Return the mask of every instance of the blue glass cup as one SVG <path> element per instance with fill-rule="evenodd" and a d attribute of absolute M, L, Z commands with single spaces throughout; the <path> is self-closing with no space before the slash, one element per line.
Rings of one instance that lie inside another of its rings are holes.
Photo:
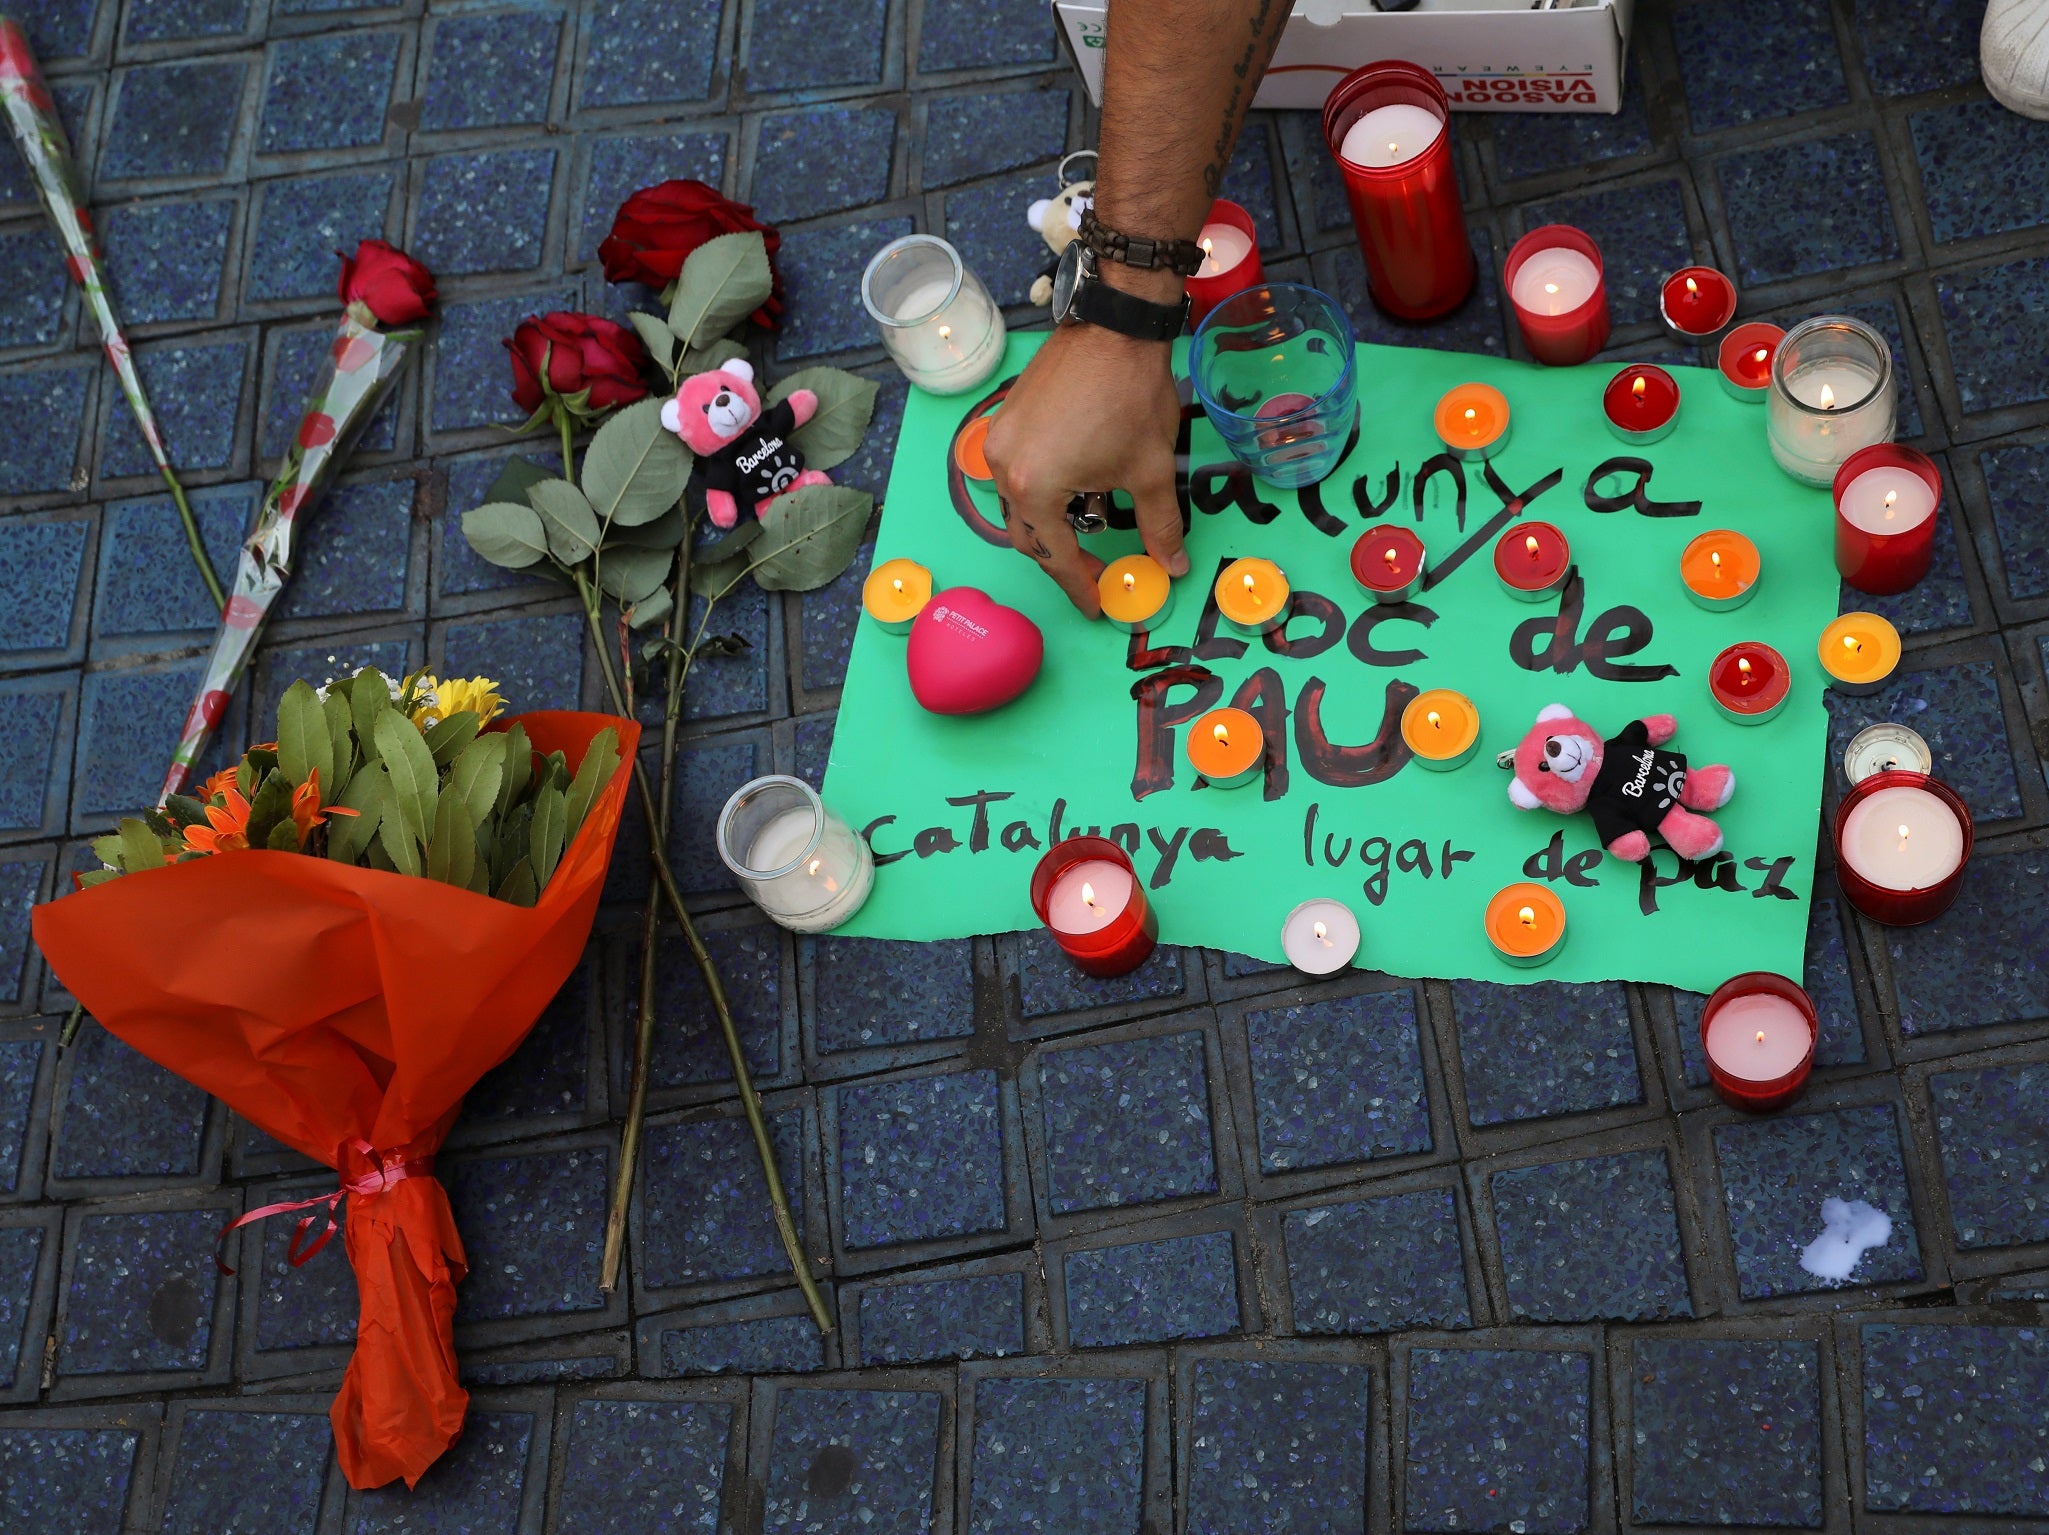
<path fill-rule="evenodd" d="M 1292 490 L 1322 480 L 1336 467 L 1358 422 L 1353 332 L 1341 307 L 1323 292 L 1298 284 L 1271 283 L 1238 292 L 1215 307 L 1196 329 L 1189 349 L 1189 367 L 1198 397 L 1210 421 L 1236 458 L 1262 480 Z"/>

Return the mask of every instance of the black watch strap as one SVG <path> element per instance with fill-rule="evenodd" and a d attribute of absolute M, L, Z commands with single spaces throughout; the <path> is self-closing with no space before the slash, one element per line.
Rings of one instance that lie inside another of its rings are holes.
<path fill-rule="evenodd" d="M 1071 310 L 1073 318 L 1136 339 L 1150 341 L 1171 341 L 1183 331 L 1191 304 L 1185 293 L 1177 304 L 1154 303 L 1111 287 L 1098 278 L 1077 285 Z"/>
<path fill-rule="evenodd" d="M 1100 258 L 1119 262 L 1138 270 L 1171 269 L 1185 278 L 1196 274 L 1204 258 L 1203 249 L 1193 240 L 1165 241 L 1122 233 L 1101 224 L 1092 205 L 1084 210 L 1078 230 L 1078 239 Z"/>

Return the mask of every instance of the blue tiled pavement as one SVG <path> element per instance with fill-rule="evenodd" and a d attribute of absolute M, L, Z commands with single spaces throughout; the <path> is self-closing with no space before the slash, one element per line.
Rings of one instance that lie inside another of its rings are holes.
<path fill-rule="evenodd" d="M 717 807 L 752 772 L 823 774 L 870 551 L 826 590 L 723 601 L 714 622 L 749 645 L 694 676 L 670 844 L 733 1001 L 785 1184 L 839 1328 L 821 1338 L 793 1290 L 703 985 L 679 941 L 663 940 L 651 1108 L 619 1290 L 596 1283 L 630 1052 L 644 829 L 632 808 L 585 963 L 523 1047 L 473 1091 L 441 1164 L 469 1258 L 456 1318 L 470 1426 L 416 1490 L 345 1488 L 325 1415 L 356 1327 L 357 1289 L 340 1243 L 294 1267 L 286 1220 L 213 1244 L 235 1213 L 332 1184 L 93 1023 L 58 1051 L 69 995 L 32 948 L 28 920 L 112 822 L 151 796 L 213 622 L 171 511 L 10 151 L 0 155 L 0 1043 L 0 1530 L 7 1535 L 915 1531 L 930 1535 L 1326 1535 L 1326 1531 L 2031 1530 L 2049 1512 L 2049 545 L 2049 128 L 1998 108 L 1976 80 L 1979 0 L 1642 0 L 1619 114 L 1457 118 L 1460 175 L 1482 282 L 1459 312 L 1419 328 L 1377 314 L 1314 113 L 1254 113 L 1223 182 L 1255 218 L 1269 266 L 1332 291 L 1367 339 L 1520 356 L 1498 262 L 1527 228 L 1564 219 L 1602 242 L 1620 356 L 1671 355 L 1654 324 L 1657 279 L 1685 259 L 1724 265 L 1754 316 L 1855 313 L 1889 337 L 1902 381 L 1900 433 L 1941 462 L 1946 502 L 1930 579 L 1874 606 L 1905 634 L 1902 676 L 1873 698 L 1831 698 L 1830 796 L 1847 737 L 1877 719 L 1920 730 L 1975 813 L 1978 850 L 1955 908 L 1924 928 L 1873 926 L 1819 873 L 1803 977 L 1822 1018 L 1817 1081 L 1791 1110 L 1757 1119 L 1719 1105 L 1698 1046 L 1700 997 L 1631 984 L 1501 986 L 1359 974 L 1319 983 L 1231 955 L 1164 949 L 1132 976 L 1091 982 L 1034 933 L 924 945 L 783 934 L 744 905 L 710 847 Z M 1043 250 L 1024 213 L 1098 121 L 1041 0 L 17 0 L 86 173 L 115 291 L 216 565 L 230 566 L 328 336 L 337 250 L 378 235 L 414 248 L 442 274 L 440 325 L 318 518 L 228 734 L 264 738 L 285 684 L 369 662 L 489 673 L 530 708 L 601 704 L 583 625 L 561 588 L 478 561 L 458 528 L 511 456 L 553 464 L 550 440 L 516 440 L 502 340 L 526 314 L 652 304 L 604 282 L 595 253 L 623 196 L 665 177 L 705 178 L 781 228 L 786 321 L 752 350 L 765 378 L 830 361 L 880 385 L 874 428 L 833 478 L 883 493 L 906 393 L 856 295 L 869 253 L 914 228 L 954 238 L 1021 329 Z M 1833 1200 L 1868 1203 L 1891 1227 L 1842 1280 L 1802 1265 Z"/>

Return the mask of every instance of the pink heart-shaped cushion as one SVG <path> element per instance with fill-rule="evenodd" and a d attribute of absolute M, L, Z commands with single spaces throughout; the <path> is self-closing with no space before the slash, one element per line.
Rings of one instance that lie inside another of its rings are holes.
<path fill-rule="evenodd" d="M 936 714 L 961 715 L 985 712 L 1009 702 L 1027 690 L 1041 668 L 1044 651 L 1043 634 L 1029 618 L 972 587 L 957 587 L 935 594 L 913 623 L 908 638 L 908 676 L 914 696 L 925 709 Z"/>

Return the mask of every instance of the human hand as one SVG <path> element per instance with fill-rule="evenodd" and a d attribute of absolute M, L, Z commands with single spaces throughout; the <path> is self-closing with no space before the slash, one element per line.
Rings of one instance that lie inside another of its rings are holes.
<path fill-rule="evenodd" d="M 1043 345 L 997 411 L 985 445 L 1013 546 L 1040 564 L 1086 617 L 1101 616 L 1096 583 L 1104 562 L 1082 549 L 1065 513 L 1074 494 L 1122 488 L 1132 496 L 1144 548 L 1175 577 L 1188 572 L 1174 478 L 1174 451 L 1182 412 L 1166 343 L 1137 341 L 1089 324 L 1058 327 Z"/>

